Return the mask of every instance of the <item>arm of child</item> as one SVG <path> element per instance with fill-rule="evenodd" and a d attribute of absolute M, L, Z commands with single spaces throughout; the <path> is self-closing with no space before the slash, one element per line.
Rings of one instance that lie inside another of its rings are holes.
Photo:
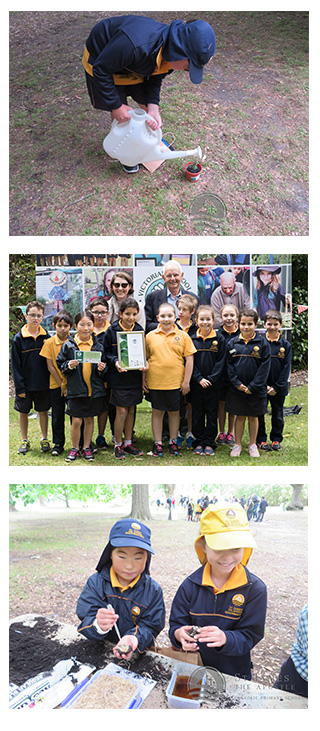
<path fill-rule="evenodd" d="M 186 362 L 185 365 L 184 377 L 180 388 L 182 395 L 186 395 L 190 390 L 190 380 L 192 375 L 193 367 L 193 362 L 194 358 L 193 355 L 188 355 L 185 359 Z"/>
<path fill-rule="evenodd" d="M 79 632 L 91 640 L 100 640 L 112 627 L 118 616 L 114 611 L 107 610 L 103 581 L 100 574 L 93 574 L 88 580 L 77 602 L 76 613 L 81 621 L 78 627 Z"/>
<path fill-rule="evenodd" d="M 47 367 L 49 371 L 49 372 L 53 377 L 57 383 L 60 388 L 61 388 L 62 382 L 61 378 L 53 363 L 53 360 L 49 358 L 46 358 Z"/>

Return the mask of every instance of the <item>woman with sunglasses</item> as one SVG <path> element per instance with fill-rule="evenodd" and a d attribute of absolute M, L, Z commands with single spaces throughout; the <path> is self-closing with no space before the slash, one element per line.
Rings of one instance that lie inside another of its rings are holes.
<path fill-rule="evenodd" d="M 109 308 L 108 320 L 110 324 L 119 319 L 119 308 L 121 303 L 129 296 L 133 295 L 133 280 L 130 274 L 125 271 L 118 271 L 113 276 L 110 285 L 110 291 L 112 294 L 111 298 L 108 302 Z M 140 307 L 136 322 L 141 325 L 145 329 L 145 320 L 144 309 Z"/>

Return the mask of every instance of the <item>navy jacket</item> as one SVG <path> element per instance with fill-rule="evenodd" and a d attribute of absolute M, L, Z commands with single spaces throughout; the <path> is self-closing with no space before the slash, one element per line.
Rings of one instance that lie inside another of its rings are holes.
<path fill-rule="evenodd" d="M 237 336 L 240 332 L 239 328 L 235 332 L 230 334 L 225 330 L 223 326 L 220 326 L 217 331 L 219 333 L 224 337 L 226 346 L 226 352 L 227 350 L 229 341 L 233 338 Z M 223 374 L 222 378 L 223 380 L 222 387 L 223 389 L 227 389 L 230 385 L 228 377 L 227 365 L 227 361 L 225 358 L 225 361 L 223 369 Z"/>
<path fill-rule="evenodd" d="M 274 341 L 266 340 L 269 344 L 271 352 L 271 364 L 267 384 L 273 387 L 277 394 L 285 396 L 288 392 L 288 381 L 290 373 L 291 364 L 292 348 L 290 343 L 280 335 L 279 341 Z"/>
<path fill-rule="evenodd" d="M 171 610 L 169 636 L 173 645 L 180 648 L 180 644 L 175 638 L 174 631 L 184 625 L 208 626 L 213 625 L 217 626 L 226 634 L 227 640 L 226 644 L 219 648 L 212 648 L 203 643 L 199 643 L 199 650 L 202 659 L 203 665 L 213 667 L 221 672 L 246 679 L 251 679 L 251 669 L 250 650 L 263 638 L 265 621 L 267 592 L 265 584 L 244 566 L 247 583 L 214 595 L 213 587 L 202 585 L 203 565 L 183 581 L 174 598 Z"/>
<path fill-rule="evenodd" d="M 239 335 L 230 340 L 227 347 L 227 368 L 231 391 L 237 391 L 240 384 L 242 383 L 248 387 L 254 397 L 266 397 L 267 393 L 267 382 L 270 366 L 270 348 L 266 338 L 256 331 L 254 338 L 247 343 L 241 339 Z"/>
<path fill-rule="evenodd" d="M 160 290 L 156 290 L 148 294 L 145 301 L 146 332 L 147 333 L 157 328 L 158 324 L 156 317 L 157 316 L 160 304 L 167 303 L 167 298 L 168 290 L 166 286 Z M 188 294 L 194 297 L 198 300 L 198 297 L 193 292 L 186 290 L 182 287 L 180 289 L 181 294 Z"/>
<path fill-rule="evenodd" d="M 128 15 L 104 19 L 96 24 L 92 30 L 86 42 L 86 47 L 89 54 L 88 62 L 92 67 L 92 74 L 99 87 L 100 94 L 109 110 L 116 109 L 122 105 L 113 78 L 113 74 L 122 74 L 126 76 L 131 72 L 142 77 L 147 100 L 147 104 L 152 103 L 159 104 L 161 82 L 171 70 L 165 74 L 152 75 L 156 67 L 157 56 L 168 36 L 171 27 L 150 18 L 141 16 Z"/>
<path fill-rule="evenodd" d="M 109 602 L 119 616 L 117 623 L 121 636 L 128 634 L 136 635 L 138 642 L 138 650 L 142 652 L 154 644 L 154 640 L 163 628 L 165 623 L 165 610 L 161 586 L 148 574 L 143 573 L 134 587 L 126 589 L 123 593 L 118 587 L 112 587 L 109 569 L 104 566 L 101 571 L 90 576 L 78 600 L 76 612 L 81 622 L 77 630 L 91 640 L 97 640 L 106 639 L 111 642 L 118 643 L 118 637 L 113 627 L 107 634 L 99 634 L 92 624 L 99 608 L 106 608 Z"/>
<path fill-rule="evenodd" d="M 44 341 L 50 337 L 46 330 L 41 326 L 39 334 L 35 339 L 32 335 L 24 337 L 21 330 L 15 335 L 12 341 L 11 352 L 11 364 L 16 394 L 26 393 L 32 391 L 44 390 L 49 389 L 49 373 L 45 358 L 39 357 Z"/>
<path fill-rule="evenodd" d="M 83 376 L 83 364 L 79 363 L 75 369 L 69 369 L 68 366 L 69 361 L 75 359 L 75 351 L 80 349 L 73 337 L 69 336 L 68 340 L 62 345 L 57 357 L 57 367 L 67 376 L 67 397 L 71 398 L 88 397 L 88 388 Z M 104 383 L 107 377 L 107 367 L 103 371 L 99 372 L 96 365 L 92 364 L 91 369 L 91 377 L 90 381 L 92 390 L 92 398 L 106 395 L 106 389 Z M 103 355 L 103 346 L 98 341 L 94 335 L 92 335 L 93 345 L 91 351 L 100 351 L 102 355 L 101 361 L 105 362 Z"/>
<path fill-rule="evenodd" d="M 124 332 L 118 320 L 116 320 L 106 331 L 104 339 L 104 358 L 108 365 L 108 386 L 113 389 L 129 389 L 142 388 L 142 372 L 139 370 L 130 370 L 126 372 L 120 373 L 116 369 L 115 364 L 118 359 L 117 342 L 117 332 Z M 136 322 L 132 331 L 143 331 L 143 328 Z"/>
<path fill-rule="evenodd" d="M 222 384 L 223 369 L 225 361 L 225 341 L 223 337 L 219 332 L 214 330 L 213 335 L 205 339 L 196 334 L 192 336 L 192 341 L 197 351 L 194 355 L 194 365 L 191 383 L 191 389 L 196 385 L 200 384 L 201 379 L 205 378 L 211 382 L 213 388 L 220 389 Z"/>

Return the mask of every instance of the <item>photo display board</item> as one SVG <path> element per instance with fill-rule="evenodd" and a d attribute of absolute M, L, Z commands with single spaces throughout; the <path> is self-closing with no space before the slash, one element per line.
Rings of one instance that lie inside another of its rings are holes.
<path fill-rule="evenodd" d="M 150 293 L 165 286 L 162 276 L 164 264 L 170 260 L 179 261 L 183 272 L 182 287 L 187 291 L 197 294 L 200 304 L 211 304 L 218 313 L 223 305 L 231 300 L 238 308 L 247 307 L 256 309 L 259 315 L 258 328 L 263 330 L 263 319 L 267 309 L 276 309 L 281 312 L 283 320 L 283 329 L 290 330 L 292 326 L 292 258 L 290 254 L 130 254 L 123 255 L 97 254 L 55 255 L 41 254 L 37 256 L 36 279 L 36 296 L 45 306 L 43 326 L 52 330 L 53 316 L 62 309 L 68 310 L 73 317 L 79 312 L 89 306 L 96 297 L 103 296 L 107 300 L 111 298 L 110 285 L 113 274 L 119 271 L 127 271 L 133 279 L 134 296 L 140 307 L 144 307 L 146 296 Z M 221 324 L 218 314 L 214 323 L 217 327 Z"/>

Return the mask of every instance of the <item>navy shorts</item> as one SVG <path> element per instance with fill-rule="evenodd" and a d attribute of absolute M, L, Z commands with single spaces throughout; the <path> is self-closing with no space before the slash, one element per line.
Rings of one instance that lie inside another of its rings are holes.
<path fill-rule="evenodd" d="M 143 82 L 139 84 L 115 86 L 122 104 L 127 104 L 127 97 L 131 96 L 131 98 L 139 104 L 147 105 L 147 100 Z M 105 101 L 101 95 L 99 86 L 94 77 L 90 76 L 86 71 L 86 77 L 87 87 L 91 103 L 94 108 L 99 110 L 110 111 L 107 106 Z"/>
<path fill-rule="evenodd" d="M 16 395 L 15 400 L 14 409 L 21 413 L 28 414 L 34 405 L 35 411 L 40 412 L 49 411 L 51 404 L 50 393 L 49 389 L 47 390 L 43 390 L 27 392 L 25 398 L 20 396 Z"/>

